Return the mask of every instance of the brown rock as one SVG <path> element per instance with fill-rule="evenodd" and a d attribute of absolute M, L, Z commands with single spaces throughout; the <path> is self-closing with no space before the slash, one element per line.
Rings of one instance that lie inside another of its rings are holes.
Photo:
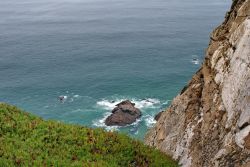
<path fill-rule="evenodd" d="M 164 111 L 160 111 L 162 112 L 157 113 L 154 118 L 157 122 Z"/>
<path fill-rule="evenodd" d="M 124 101 L 120 102 L 122 103 L 117 104 L 115 108 L 112 110 L 112 114 L 105 120 L 105 124 L 108 126 L 113 126 L 115 125 L 120 126 L 124 126 L 132 123 L 136 121 L 141 115 L 141 111 L 137 108 L 136 108 L 134 103 L 132 103 L 128 100 Z"/>
<path fill-rule="evenodd" d="M 250 134 L 246 134 L 245 128 L 249 125 L 249 119 L 250 103 L 249 99 L 250 85 L 250 58 L 249 60 L 250 42 L 250 0 L 233 0 L 233 4 L 224 21 L 219 27 L 214 30 L 211 36 L 211 40 L 201 67 L 178 96 L 173 99 L 171 105 L 161 115 L 155 126 L 149 131 L 145 138 L 145 143 L 149 145 L 157 148 L 179 161 L 179 165 L 187 167 L 244 167 L 250 167 L 249 159 L 250 139 Z"/>
<path fill-rule="evenodd" d="M 245 137 L 244 141 L 246 142 L 244 144 L 247 149 L 250 149 L 250 132 L 247 137 Z"/>

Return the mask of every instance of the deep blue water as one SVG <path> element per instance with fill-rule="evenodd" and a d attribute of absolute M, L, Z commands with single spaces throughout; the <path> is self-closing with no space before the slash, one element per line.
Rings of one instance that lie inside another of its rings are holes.
<path fill-rule="evenodd" d="M 138 138 L 142 138 L 146 131 L 152 124 L 154 115 L 169 105 L 170 101 L 188 81 L 201 64 L 209 39 L 210 32 L 223 21 L 226 12 L 231 4 L 231 0 L 212 0 L 208 1 L 198 0 L 0 0 L 0 101 L 13 104 L 46 119 L 53 119 L 69 123 L 80 124 L 93 127 L 104 127 L 102 120 L 107 116 L 114 105 L 113 100 L 117 102 L 123 99 L 129 99 L 136 102 L 136 106 L 142 110 L 143 116 L 139 121 L 128 127 L 116 129 L 129 134 Z M 59 95 L 68 96 L 62 104 L 58 99 Z M 192 58 L 198 58 L 199 64 L 192 62 Z M 149 99 L 150 102 L 142 99 Z"/>

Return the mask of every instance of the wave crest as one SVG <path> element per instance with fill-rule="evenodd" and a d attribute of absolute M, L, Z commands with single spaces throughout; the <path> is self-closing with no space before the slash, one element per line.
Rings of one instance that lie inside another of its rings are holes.
<path fill-rule="evenodd" d="M 143 99 L 139 100 L 135 99 L 131 99 L 131 102 L 134 103 L 135 103 L 135 107 L 140 108 L 138 109 L 149 108 L 153 108 L 160 104 L 160 100 L 152 98 L 146 98 L 148 99 Z M 128 100 L 126 99 L 122 99 L 110 100 L 104 99 L 102 100 L 97 102 L 97 105 L 104 108 L 106 110 L 111 110 L 119 103 L 125 100 Z"/>

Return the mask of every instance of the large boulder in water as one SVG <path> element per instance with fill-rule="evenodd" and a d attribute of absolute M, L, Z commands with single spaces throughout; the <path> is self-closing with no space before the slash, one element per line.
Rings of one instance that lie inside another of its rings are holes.
<path fill-rule="evenodd" d="M 128 100 L 124 101 L 120 102 L 122 103 L 117 104 L 115 108 L 112 110 L 112 114 L 105 120 L 105 124 L 108 126 L 113 126 L 115 125 L 120 126 L 124 126 L 132 123 L 136 121 L 136 119 L 140 117 L 141 115 L 141 111 L 137 108 L 136 108 L 134 103 L 133 103 Z"/>

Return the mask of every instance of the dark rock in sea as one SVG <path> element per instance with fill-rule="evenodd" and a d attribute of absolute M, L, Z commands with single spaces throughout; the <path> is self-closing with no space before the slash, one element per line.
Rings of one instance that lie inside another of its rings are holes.
<path fill-rule="evenodd" d="M 131 124 L 136 121 L 137 118 L 140 118 L 141 114 L 141 111 L 137 108 L 136 108 L 134 103 L 133 103 L 128 100 L 126 100 L 116 105 L 116 107 L 112 110 L 112 114 L 105 120 L 105 124 L 108 126 L 113 126 L 115 125 L 120 126 L 124 126 L 130 124 Z"/>
<path fill-rule="evenodd" d="M 155 119 L 157 122 L 164 111 L 162 111 L 160 112 L 159 113 L 155 115 L 154 119 Z"/>

